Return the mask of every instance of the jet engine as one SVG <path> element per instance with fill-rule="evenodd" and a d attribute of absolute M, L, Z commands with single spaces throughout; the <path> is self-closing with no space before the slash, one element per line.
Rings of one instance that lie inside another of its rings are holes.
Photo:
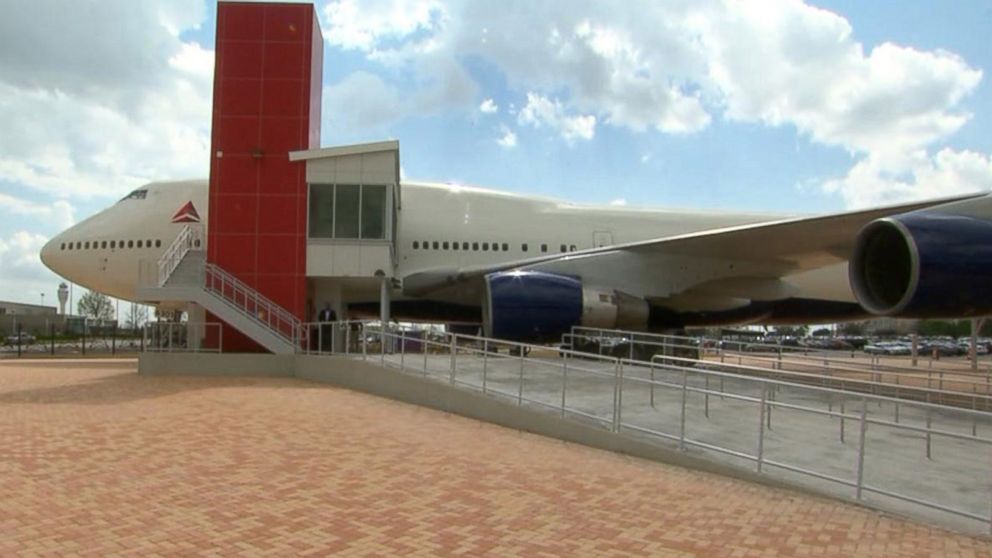
<path fill-rule="evenodd" d="M 534 342 L 556 341 L 574 326 L 644 330 L 648 324 L 649 304 L 643 299 L 611 289 L 585 285 L 576 277 L 533 271 L 511 271 L 488 274 L 485 278 L 485 291 L 483 303 L 483 323 L 487 336 L 510 340 Z"/>
<path fill-rule="evenodd" d="M 854 253 L 849 265 L 850 284 L 859 303 L 871 313 L 887 316 L 921 318 L 978 316 L 992 313 L 992 222 L 972 214 L 954 214 L 938 211 L 918 211 L 876 220 L 865 227 L 859 235 Z"/>

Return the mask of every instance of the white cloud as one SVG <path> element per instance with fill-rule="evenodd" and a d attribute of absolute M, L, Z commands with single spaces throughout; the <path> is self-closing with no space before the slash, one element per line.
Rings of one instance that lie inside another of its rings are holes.
<path fill-rule="evenodd" d="M 527 95 L 527 103 L 518 115 L 518 121 L 522 124 L 528 124 L 538 128 L 546 126 L 558 132 L 566 142 L 572 143 L 577 139 L 590 140 L 595 136 L 596 117 L 591 115 L 580 115 L 574 116 L 566 115 L 564 106 L 558 99 L 550 99 L 530 91 Z"/>
<path fill-rule="evenodd" d="M 555 4 L 378 0 L 368 4 L 346 0 L 330 3 L 324 13 L 329 43 L 360 50 L 398 76 L 412 71 L 411 88 L 414 96 L 427 86 L 438 88 L 437 80 L 460 80 L 457 91 L 468 91 L 467 76 L 451 69 L 473 58 L 499 68 L 511 92 L 527 99 L 519 113 L 510 102 L 508 113 L 517 113 L 519 123 L 552 128 L 570 142 L 593 137 L 597 123 L 643 133 L 692 134 L 709 126 L 715 117 L 738 123 L 793 128 L 816 143 L 842 148 L 854 157 L 853 175 L 871 174 L 863 188 L 882 187 L 884 175 L 901 172 L 886 163 L 922 149 L 926 152 L 961 128 L 971 118 L 960 102 L 977 88 L 984 74 L 954 54 L 940 50 L 926 51 L 884 42 L 866 51 L 847 19 L 799 0 L 669 2 L 606 4 L 589 0 L 574 0 L 565 11 Z M 475 109 L 465 95 L 445 96 L 451 110 Z M 408 103 L 392 113 L 395 119 L 420 108 Z M 422 75 L 433 67 L 444 68 L 431 80 Z"/>
<path fill-rule="evenodd" d="M 500 130 L 501 136 L 496 140 L 498 145 L 504 148 L 509 149 L 515 148 L 517 145 L 517 134 L 505 125 L 501 125 Z"/>
<path fill-rule="evenodd" d="M 608 205 L 613 206 L 622 207 L 627 205 L 627 200 L 624 198 L 618 198 L 610 201 Z"/>
<path fill-rule="evenodd" d="M 499 108 L 492 98 L 487 98 L 480 104 L 479 109 L 481 113 L 490 114 L 498 112 Z"/>
<path fill-rule="evenodd" d="M 340 0 L 327 3 L 322 12 L 322 26 L 325 40 L 331 44 L 350 49 L 356 49 L 368 52 L 374 51 L 382 41 L 401 40 L 417 32 L 435 32 L 443 25 L 446 15 L 443 2 L 430 0 L 363 0 L 359 3 L 355 0 Z"/>
<path fill-rule="evenodd" d="M 878 156 L 870 156 L 857 163 L 844 178 L 826 181 L 823 186 L 827 191 L 841 195 L 849 207 L 866 207 L 880 204 L 992 190 L 992 157 L 971 151 L 960 151 L 944 148 L 934 156 L 930 156 L 923 150 L 919 150 L 897 160 L 893 158 L 886 160 Z"/>
<path fill-rule="evenodd" d="M 324 112 L 323 117 L 330 127 L 345 127 L 353 129 L 365 129 L 381 127 L 399 116 L 403 112 L 404 104 L 397 90 L 378 76 L 367 72 L 358 71 L 350 74 L 342 81 L 324 88 L 323 98 Z"/>
<path fill-rule="evenodd" d="M 40 250 L 48 240 L 44 235 L 36 234 L 25 231 L 19 231 L 6 238 L 0 238 L 0 269 L 4 270 L 3 276 L 4 280 L 39 280 L 51 275 L 40 261 Z"/>
<path fill-rule="evenodd" d="M 68 201 L 59 199 L 50 204 L 40 204 L 5 194 L 0 192 L 0 214 L 4 213 L 35 218 L 49 223 L 62 230 L 72 226 L 75 222 L 74 213 L 75 209 Z"/>
<path fill-rule="evenodd" d="M 154 1 L 135 3 L 121 0 L 87 4 L 85 9 L 73 9 L 53 0 L 43 0 L 19 6 L 0 22 L 0 119 L 12 133 L 0 135 L 0 179 L 60 198 L 115 198 L 142 182 L 169 177 L 206 176 L 208 159 L 213 53 L 178 37 L 179 31 L 197 26 L 206 14 L 203 0 Z"/>

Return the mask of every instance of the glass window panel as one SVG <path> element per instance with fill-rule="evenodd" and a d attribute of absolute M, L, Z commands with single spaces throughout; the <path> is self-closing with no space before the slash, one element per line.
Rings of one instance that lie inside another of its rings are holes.
<path fill-rule="evenodd" d="M 385 238 L 386 191 L 386 186 L 376 185 L 365 185 L 362 191 L 362 203 L 361 238 L 366 239 L 381 239 Z"/>
<path fill-rule="evenodd" d="M 359 239 L 360 185 L 344 185 L 340 184 L 336 186 L 334 238 Z"/>
<path fill-rule="evenodd" d="M 311 184 L 310 189 L 309 212 L 309 236 L 313 238 L 333 238 L 334 194 L 334 186 L 323 184 Z"/>

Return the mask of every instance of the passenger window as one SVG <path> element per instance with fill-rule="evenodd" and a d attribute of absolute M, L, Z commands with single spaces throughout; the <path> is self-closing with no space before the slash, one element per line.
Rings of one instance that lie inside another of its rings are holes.
<path fill-rule="evenodd" d="M 459 251 L 459 242 L 452 242 L 452 249 L 457 251 L 458 249 Z"/>
<path fill-rule="evenodd" d="M 467 251 L 469 250 L 469 243 L 467 242 L 463 242 L 462 245 L 462 250 Z"/>
<path fill-rule="evenodd" d="M 567 248 L 565 244 L 561 244 L 560 247 L 560 252 L 564 253 L 565 252 L 567 251 Z"/>
<path fill-rule="evenodd" d="M 542 253 L 547 252 L 548 249 L 547 244 L 541 244 L 541 251 Z"/>
<path fill-rule="evenodd" d="M 66 248 L 66 243 L 62 242 L 60 248 L 61 250 L 65 250 Z"/>
<path fill-rule="evenodd" d="M 138 240 L 137 243 L 137 248 L 142 248 L 142 240 Z"/>
<path fill-rule="evenodd" d="M 439 249 L 439 242 L 437 241 L 433 241 L 432 246 L 435 250 Z"/>
<path fill-rule="evenodd" d="M 472 245 L 472 250 L 474 251 L 478 251 L 479 249 L 479 243 L 477 242 L 473 242 Z"/>
<path fill-rule="evenodd" d="M 482 247 L 483 251 L 488 251 L 489 249 L 489 244 L 488 242 L 484 242 L 483 244 L 482 242 Z"/>
<path fill-rule="evenodd" d="M 570 245 L 569 247 L 569 251 L 572 252 L 576 251 L 577 248 L 576 245 Z"/>
<path fill-rule="evenodd" d="M 527 252 L 528 250 L 528 244 L 524 243 L 521 246 L 521 247 L 522 252 Z"/>
<path fill-rule="evenodd" d="M 442 246 L 444 250 L 448 250 L 449 248 L 449 243 L 448 241 L 444 241 L 442 245 Z"/>
<path fill-rule="evenodd" d="M 128 243 L 128 248 L 132 248 L 134 247 L 134 243 L 133 240 L 129 240 Z"/>
<path fill-rule="evenodd" d="M 502 251 L 506 252 L 507 251 L 509 250 L 509 246 L 508 243 L 503 243 L 502 246 Z"/>
<path fill-rule="evenodd" d="M 116 241 L 112 241 L 114 240 L 110 241 L 110 247 L 111 249 L 115 249 L 116 247 Z"/>
<path fill-rule="evenodd" d="M 107 241 L 102 241 L 101 244 L 101 249 L 106 249 L 107 247 Z"/>
<path fill-rule="evenodd" d="M 145 242 L 146 247 L 151 248 L 152 246 L 152 240 L 148 239 L 150 240 L 146 240 L 146 244 Z"/>
<path fill-rule="evenodd" d="M 87 241 L 85 243 L 85 249 L 90 249 L 90 243 L 91 242 Z"/>
<path fill-rule="evenodd" d="M 161 247 L 161 240 L 157 240 L 159 239 L 155 240 L 155 246 L 156 248 Z"/>
<path fill-rule="evenodd" d="M 412 249 L 419 249 L 419 241 L 413 241 L 412 247 L 414 248 Z"/>

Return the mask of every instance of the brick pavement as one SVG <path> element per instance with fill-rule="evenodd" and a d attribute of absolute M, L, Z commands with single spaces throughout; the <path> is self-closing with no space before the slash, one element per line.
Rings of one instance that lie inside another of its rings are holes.
<path fill-rule="evenodd" d="M 967 557 L 992 556 L 992 542 L 893 518 L 845 504 L 613 454 L 345 390 L 291 379 L 237 379 L 137 376 L 134 361 L 0 361 L 0 555 L 76 556 L 137 555 L 276 556 L 299 555 L 384 556 L 820 556 Z"/>

